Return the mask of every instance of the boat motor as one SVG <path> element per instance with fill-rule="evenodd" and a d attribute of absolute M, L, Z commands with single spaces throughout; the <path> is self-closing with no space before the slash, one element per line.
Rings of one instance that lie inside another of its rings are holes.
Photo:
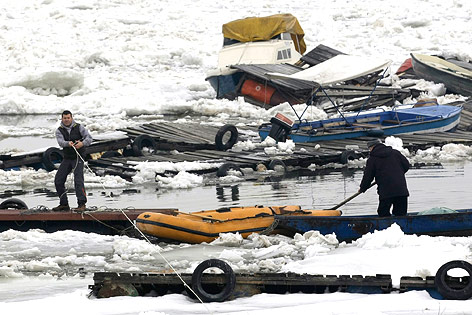
<path fill-rule="evenodd" d="M 290 133 L 292 128 L 293 123 L 290 119 L 279 113 L 277 113 L 275 117 L 271 118 L 270 122 L 272 125 L 268 136 L 274 139 L 278 142 L 285 142 L 285 141 Z"/>

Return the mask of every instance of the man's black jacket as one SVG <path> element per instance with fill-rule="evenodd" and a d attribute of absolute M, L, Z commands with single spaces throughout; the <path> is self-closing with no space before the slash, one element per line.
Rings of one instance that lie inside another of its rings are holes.
<path fill-rule="evenodd" d="M 379 199 L 385 199 L 393 197 L 405 196 L 409 196 L 405 176 L 404 174 L 408 171 L 410 165 L 407 159 L 398 151 L 382 144 L 377 144 L 370 153 L 364 172 L 364 175 L 360 185 L 360 191 L 365 192 L 369 187 L 374 177 L 378 186 L 377 190 L 379 195 Z"/>

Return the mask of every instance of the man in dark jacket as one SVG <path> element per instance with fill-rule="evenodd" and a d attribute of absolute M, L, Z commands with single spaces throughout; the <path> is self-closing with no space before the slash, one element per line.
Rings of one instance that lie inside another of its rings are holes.
<path fill-rule="evenodd" d="M 359 192 L 364 192 L 370 187 L 372 180 L 376 181 L 378 186 L 377 190 L 379 197 L 378 215 L 382 217 L 390 216 L 390 209 L 393 204 L 393 215 L 398 216 L 406 215 L 407 211 L 409 194 L 406 183 L 405 174 L 408 170 L 410 165 L 407 159 L 397 150 L 383 144 L 377 139 L 367 142 L 370 153 L 360 186 Z"/>
<path fill-rule="evenodd" d="M 74 176 L 74 183 L 78 206 L 75 211 L 85 211 L 87 199 L 84 184 L 84 170 L 85 148 L 92 143 L 92 138 L 88 131 L 81 125 L 75 122 L 70 111 L 67 110 L 62 113 L 60 126 L 56 131 L 56 138 L 59 146 L 63 148 L 64 158 L 60 165 L 55 177 L 55 187 L 60 199 L 60 205 L 52 209 L 54 211 L 66 211 L 70 210 L 67 196 L 67 192 L 65 188 L 65 183 L 68 175 L 73 172 Z"/>

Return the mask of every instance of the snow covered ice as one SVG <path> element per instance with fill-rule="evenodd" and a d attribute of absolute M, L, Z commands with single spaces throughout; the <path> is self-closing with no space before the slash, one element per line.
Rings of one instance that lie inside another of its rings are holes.
<path fill-rule="evenodd" d="M 52 139 L 58 120 L 29 121 L 31 115 L 58 116 L 65 109 L 71 110 L 77 120 L 86 125 L 95 137 L 118 129 L 143 123 L 165 121 L 166 114 L 178 117 L 178 124 L 198 119 L 218 127 L 226 123 L 258 125 L 269 120 L 276 110 L 291 118 L 291 109 L 284 104 L 268 111 L 239 100 L 215 100 L 215 93 L 204 79 L 208 70 L 216 67 L 218 50 L 222 47 L 221 24 L 239 18 L 289 12 L 297 17 L 305 32 L 308 49 L 323 44 L 352 55 L 391 59 L 393 72 L 413 52 L 457 57 L 465 61 L 472 60 L 472 5 L 470 1 L 455 0 L 345 1 L 316 2 L 304 0 L 295 3 L 280 0 L 243 2 L 231 0 L 224 2 L 211 1 L 87 0 L 18 0 L 0 4 L 0 64 L 0 112 L 7 122 L 9 115 L 25 115 L 25 121 L 13 122 L 0 126 L 0 139 L 30 137 Z M 211 244 L 153 246 L 141 240 L 66 231 L 48 234 L 38 230 L 26 232 L 8 231 L 0 233 L 0 307 L 2 314 L 230 314 L 285 314 L 289 312 L 329 314 L 472 314 L 472 301 L 435 300 L 425 291 L 413 291 L 399 294 L 369 295 L 349 293 L 317 294 L 262 294 L 221 303 L 209 303 L 205 307 L 180 294 L 157 297 L 119 297 L 107 299 L 89 299 L 87 286 L 92 283 L 93 271 L 141 272 L 166 267 L 157 251 L 166 256 L 179 271 L 191 272 L 200 261 L 210 257 L 224 259 L 237 271 L 303 272 L 313 274 L 391 274 L 396 284 L 402 275 L 423 276 L 434 275 L 439 266 L 452 259 L 470 260 L 471 238 L 404 235 L 397 226 L 386 230 L 367 235 L 352 244 L 338 243 L 335 236 L 322 236 L 312 232 L 292 238 L 277 236 L 256 236 L 243 240 L 234 235 L 224 235 Z M 179 176 L 172 179 L 161 177 L 156 184 L 155 173 L 170 166 L 140 162 L 136 166 L 137 174 L 131 183 L 114 176 L 100 177 L 86 173 L 86 187 L 126 188 L 159 185 L 163 189 L 178 190 L 205 184 L 206 179 L 185 172 L 212 166 L 185 163 L 172 166 Z M 0 171 L 0 186 L 2 190 L 53 188 L 54 172 L 23 170 Z M 459 144 L 448 144 L 414 152 L 404 152 L 411 162 L 471 162 L 472 148 Z M 425 97 L 436 97 L 441 104 L 463 99 L 460 95 L 444 95 L 444 86 L 421 80 L 415 86 L 426 91 Z M 309 119 L 326 119 L 324 111 L 313 108 L 307 112 Z M 293 146 L 278 147 L 268 144 L 267 153 L 294 151 Z M 12 144 L 0 148 L 1 153 L 21 152 L 25 149 Z M 462 196 L 466 187 L 458 187 L 453 201 L 469 200 Z M 249 141 L 236 148 L 242 151 L 257 145 Z M 403 148 L 396 138 L 391 138 L 388 144 L 396 148 Z M 411 178 L 413 192 L 428 188 L 414 186 L 416 178 Z M 366 161 L 349 162 L 358 169 Z M 394 85 L 407 84 L 396 78 L 392 78 Z"/>

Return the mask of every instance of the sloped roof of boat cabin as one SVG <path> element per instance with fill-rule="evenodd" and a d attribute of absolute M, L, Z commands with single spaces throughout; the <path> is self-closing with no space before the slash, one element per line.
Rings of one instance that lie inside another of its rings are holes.
<path fill-rule="evenodd" d="M 248 42 L 269 40 L 274 37 L 282 33 L 290 33 L 293 41 L 297 50 L 302 54 L 306 51 L 306 45 L 303 38 L 304 36 L 304 32 L 296 17 L 288 13 L 286 14 L 278 14 L 265 17 L 249 17 L 244 19 L 240 19 L 224 24 L 222 30 L 224 37 L 236 40 L 242 42 Z"/>
<path fill-rule="evenodd" d="M 287 78 L 279 79 L 271 77 L 268 73 L 279 73 L 289 75 L 299 72 L 302 68 L 288 64 L 259 64 L 257 65 L 232 65 L 231 68 L 238 69 L 248 74 L 257 78 L 262 79 L 262 82 L 271 82 L 275 85 L 289 92 L 294 95 L 302 97 L 307 97 L 315 90 L 319 87 L 319 83 L 302 80 Z"/>

